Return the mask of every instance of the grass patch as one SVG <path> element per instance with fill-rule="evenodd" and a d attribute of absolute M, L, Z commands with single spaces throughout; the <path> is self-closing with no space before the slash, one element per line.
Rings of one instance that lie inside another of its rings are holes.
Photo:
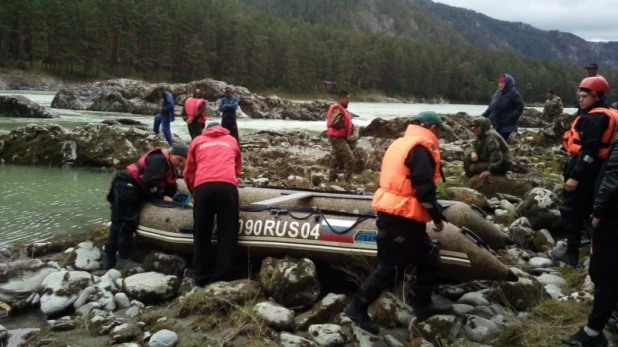
<path fill-rule="evenodd" d="M 580 291 L 585 281 L 587 274 L 584 269 L 575 269 L 567 266 L 563 267 L 557 268 L 563 278 L 564 278 L 567 284 L 563 286 L 564 293 L 570 293 Z"/>
<path fill-rule="evenodd" d="M 447 196 L 445 184 L 441 182 L 437 186 L 437 194 L 439 199 L 444 199 L 444 200 L 448 199 L 448 194 Z"/>
<path fill-rule="evenodd" d="M 546 299 L 530 311 L 530 317 L 526 320 L 514 324 L 506 328 L 504 332 L 499 336 L 497 346 L 528 347 L 553 347 L 561 345 L 560 340 L 569 336 L 586 324 L 590 306 L 585 304 L 572 301 L 557 301 L 550 299 Z"/>

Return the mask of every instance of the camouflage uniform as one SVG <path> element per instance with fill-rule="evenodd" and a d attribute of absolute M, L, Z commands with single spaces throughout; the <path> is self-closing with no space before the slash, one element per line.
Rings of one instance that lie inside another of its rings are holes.
<path fill-rule="evenodd" d="M 345 171 L 344 178 L 346 182 L 350 182 L 355 166 L 355 158 L 348 142 L 348 138 L 329 137 L 331 145 L 330 168 L 330 172 L 329 177 L 332 182 L 337 178 L 337 171 L 339 164 L 343 162 L 344 169 Z M 339 113 L 336 109 L 332 116 L 331 125 L 335 128 L 343 126 L 344 121 L 343 114 Z M 354 133 L 350 136 L 353 137 Z"/>
<path fill-rule="evenodd" d="M 491 125 L 488 119 L 480 117 L 474 120 L 474 125 L 481 125 L 481 134 L 474 142 L 474 151 L 478 157 L 477 162 L 472 162 L 471 157 L 471 152 L 465 154 L 464 159 L 464 169 L 467 176 L 470 177 L 477 175 L 485 171 L 489 171 L 493 174 L 503 175 L 511 168 L 512 160 L 508 146 L 502 136 L 495 131 L 490 129 Z"/>
<path fill-rule="evenodd" d="M 543 112 L 543 118 L 546 118 L 550 120 L 550 121 L 562 115 L 563 109 L 563 104 L 561 98 L 557 96 L 555 96 L 550 100 L 551 99 L 546 100 L 545 105 Z"/>

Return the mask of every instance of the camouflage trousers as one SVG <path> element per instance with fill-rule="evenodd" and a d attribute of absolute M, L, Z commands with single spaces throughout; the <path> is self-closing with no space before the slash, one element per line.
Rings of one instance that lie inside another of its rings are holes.
<path fill-rule="evenodd" d="M 345 138 L 339 138 L 331 137 L 329 138 L 331 145 L 330 168 L 329 176 L 330 180 L 335 180 L 337 176 L 337 171 L 339 164 L 343 162 L 344 169 L 345 171 L 344 178 L 346 182 L 350 181 L 355 168 L 355 158 L 353 153 Z"/>
<path fill-rule="evenodd" d="M 482 161 L 472 162 L 469 153 L 464 158 L 464 170 L 467 177 L 471 177 L 479 174 L 485 171 L 490 171 L 490 162 L 480 162 Z M 510 163 L 506 163 L 496 170 L 494 170 L 490 173 L 497 175 L 504 175 L 508 171 L 510 167 Z"/>

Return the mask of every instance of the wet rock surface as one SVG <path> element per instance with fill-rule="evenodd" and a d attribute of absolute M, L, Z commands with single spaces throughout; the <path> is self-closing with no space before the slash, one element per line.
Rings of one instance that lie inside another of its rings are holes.
<path fill-rule="evenodd" d="M 260 273 L 260 282 L 263 287 L 266 294 L 273 297 L 278 302 L 287 307 L 306 307 L 311 305 L 318 299 L 321 289 L 314 263 L 308 259 L 295 260 L 290 258 L 280 260 L 273 258 L 267 258 L 263 261 Z"/>
<path fill-rule="evenodd" d="M 0 95 L 0 115 L 7 117 L 30 118 L 56 118 L 59 116 L 54 112 L 46 109 L 38 104 L 23 96 L 15 95 Z"/>

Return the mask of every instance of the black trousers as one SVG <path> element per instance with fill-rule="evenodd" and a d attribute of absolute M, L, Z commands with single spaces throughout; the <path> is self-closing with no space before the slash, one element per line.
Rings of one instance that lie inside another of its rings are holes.
<path fill-rule="evenodd" d="M 237 186 L 223 182 L 211 182 L 199 185 L 195 190 L 193 212 L 194 222 L 193 235 L 194 239 L 193 256 L 193 264 L 196 283 L 201 286 L 214 281 L 227 280 L 230 276 L 230 271 L 235 254 L 238 238 L 239 216 L 239 198 Z M 218 243 L 215 268 L 212 272 L 208 270 L 207 261 L 208 249 L 210 248 L 215 216 L 217 221 L 216 232 Z"/>
<path fill-rule="evenodd" d="M 192 122 L 188 124 L 187 123 L 188 130 L 191 137 L 191 139 L 193 139 L 198 136 L 201 135 L 205 127 L 205 124 L 196 122 Z"/>
<path fill-rule="evenodd" d="M 567 238 L 567 253 L 578 256 L 581 243 L 584 220 L 588 220 L 592 212 L 594 199 L 594 183 L 589 180 L 582 180 L 574 191 L 568 192 L 563 189 L 563 202 L 560 207 L 560 211 L 563 223 L 564 232 Z"/>
<path fill-rule="evenodd" d="M 618 219 L 600 221 L 601 222 L 598 228 L 593 232 L 592 245 L 589 274 L 595 286 L 594 291 L 594 299 L 593 308 L 589 316 L 588 323 L 588 327 L 597 331 L 602 331 L 609 318 L 610 318 L 618 302 L 618 273 L 617 269 L 618 259 Z"/>
<path fill-rule="evenodd" d="M 240 146 L 239 133 L 236 120 L 237 119 L 229 119 L 225 118 L 227 119 L 222 119 L 221 126 L 226 129 L 230 131 L 230 135 L 232 135 L 237 141 Z"/>
<path fill-rule="evenodd" d="M 378 257 L 379 264 L 361 286 L 356 296 L 359 301 L 368 306 L 379 297 L 382 291 L 394 286 L 402 279 L 406 266 L 413 263 L 416 267 L 416 279 L 413 286 L 413 291 L 415 295 L 414 301 L 415 305 L 428 305 L 431 301 L 431 296 L 437 275 L 441 269 L 441 262 L 438 245 L 433 243 L 426 232 L 426 224 L 405 218 L 383 214 L 379 214 L 376 224 L 378 229 L 377 241 Z"/>
<path fill-rule="evenodd" d="M 105 251 L 111 260 L 115 260 L 117 251 L 119 257 L 125 259 L 129 258 L 132 248 L 133 235 L 137 228 L 142 205 L 145 200 L 144 194 L 131 175 L 124 171 L 120 171 L 114 177 L 107 198 L 111 205 L 111 225 L 109 237 L 105 244 Z"/>
<path fill-rule="evenodd" d="M 504 140 L 508 142 L 508 138 L 509 139 L 511 134 L 513 133 L 511 132 L 498 132 L 503 138 Z"/>

